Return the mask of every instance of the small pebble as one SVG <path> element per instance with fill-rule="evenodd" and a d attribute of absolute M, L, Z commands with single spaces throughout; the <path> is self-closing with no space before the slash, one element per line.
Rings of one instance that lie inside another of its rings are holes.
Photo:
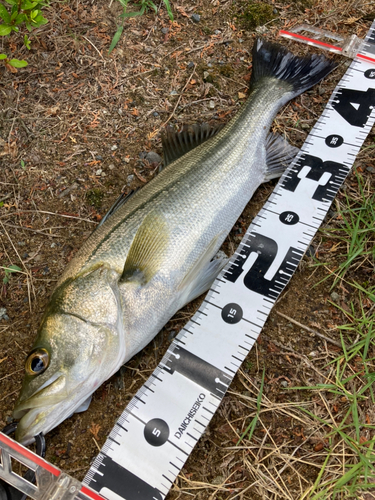
<path fill-rule="evenodd" d="M 111 148 L 111 151 L 115 151 L 119 148 L 118 147 L 117 145 L 113 145 Z"/>
<path fill-rule="evenodd" d="M 98 169 L 96 172 L 96 176 L 100 176 L 102 173 L 102 169 Z"/>
<path fill-rule="evenodd" d="M 207 66 L 211 68 L 212 67 L 212 63 L 208 63 Z"/>
<path fill-rule="evenodd" d="M 173 89 L 170 93 L 170 95 L 178 95 L 178 92 L 174 90 Z"/>
<path fill-rule="evenodd" d="M 371 173 L 375 173 L 375 168 L 370 166 L 371 167 L 367 167 L 366 170 L 367 171 Z"/>
<path fill-rule="evenodd" d="M 6 308 L 2 308 L 4 307 L 0 308 L 0 320 L 4 319 L 5 321 L 9 320 L 9 317 L 8 317 Z"/>
<path fill-rule="evenodd" d="M 130 158 L 125 157 L 123 160 L 125 163 L 130 163 Z"/>
<path fill-rule="evenodd" d="M 19 241 L 18 244 L 18 246 L 24 246 L 27 244 L 23 241 Z"/>
<path fill-rule="evenodd" d="M 169 31 L 169 29 L 165 27 L 166 28 L 162 28 L 161 31 L 163 34 L 167 34 Z"/>
<path fill-rule="evenodd" d="M 210 109 L 214 109 L 215 107 L 215 102 L 211 100 L 209 103 L 209 105 Z"/>
<path fill-rule="evenodd" d="M 187 66 L 188 69 L 193 69 L 195 65 L 194 63 L 190 61 Z"/>
<path fill-rule="evenodd" d="M 331 299 L 335 302 L 338 302 L 340 299 L 340 297 L 338 293 L 336 292 L 332 292 L 330 295 Z"/>
<path fill-rule="evenodd" d="M 145 151 L 143 151 L 139 153 L 139 158 L 143 160 L 144 159 L 145 159 L 148 153 Z"/>
<path fill-rule="evenodd" d="M 216 30 L 215 29 L 214 34 L 217 35 L 221 34 L 221 31 L 220 30 Z"/>
<path fill-rule="evenodd" d="M 29 255 L 26 251 L 22 256 L 23 259 L 26 259 Z"/>
<path fill-rule="evenodd" d="M 198 14 L 194 14 L 196 13 L 192 14 L 191 19 L 193 22 L 198 23 L 200 22 L 201 16 Z"/>
<path fill-rule="evenodd" d="M 239 38 L 238 41 L 239 43 L 243 43 L 244 40 L 241 38 Z"/>
<path fill-rule="evenodd" d="M 153 116 L 155 117 L 159 117 L 159 113 L 155 111 L 154 113 L 153 111 Z"/>
<path fill-rule="evenodd" d="M 99 155 L 98 154 L 95 158 L 97 159 L 95 160 L 102 161 L 103 159 L 103 157 Z"/>
<path fill-rule="evenodd" d="M 111 170 L 115 169 L 115 165 L 114 164 L 110 164 L 108 168 Z"/>
<path fill-rule="evenodd" d="M 50 247 L 53 248 L 57 247 L 56 246 L 56 243 L 53 242 Z"/>
<path fill-rule="evenodd" d="M 132 174 L 131 174 L 127 176 L 127 184 L 131 184 L 132 183 L 134 179 L 134 175 Z"/>
<path fill-rule="evenodd" d="M 285 388 L 288 387 L 288 382 L 284 380 L 285 381 L 281 381 L 280 385 Z"/>
<path fill-rule="evenodd" d="M 162 159 L 160 155 L 154 152 L 150 152 L 146 155 L 145 159 L 151 163 L 161 163 Z"/>

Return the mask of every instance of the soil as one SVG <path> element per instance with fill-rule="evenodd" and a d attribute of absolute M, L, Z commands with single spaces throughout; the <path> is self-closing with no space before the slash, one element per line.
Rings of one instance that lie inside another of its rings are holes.
<path fill-rule="evenodd" d="M 44 11 L 49 23 L 31 34 L 31 51 L 22 48 L 21 37 L 2 38 L 3 52 L 28 60 L 29 65 L 15 73 L 1 67 L 0 94 L 1 103 L 0 150 L 0 266 L 17 265 L 28 274 L 12 273 L 7 283 L 0 282 L 0 307 L 5 307 L 8 318 L 0 319 L 0 428 L 12 421 L 12 411 L 21 386 L 25 358 L 35 338 L 40 320 L 55 284 L 63 270 L 121 192 L 144 185 L 157 174 L 157 164 L 143 159 L 147 151 L 162 154 L 160 132 L 166 123 L 179 126 L 198 122 L 225 123 L 239 110 L 247 92 L 251 70 L 251 47 L 259 33 L 275 41 L 279 30 L 307 22 L 338 33 L 365 36 L 375 15 L 372 4 L 353 1 L 270 1 L 262 4 L 255 14 L 244 1 L 197 0 L 172 2 L 175 21 L 171 23 L 162 4 L 157 16 L 152 10 L 140 17 L 126 19 L 124 33 L 111 56 L 108 52 L 121 10 L 119 2 L 80 0 L 54 3 Z M 304 328 L 316 330 L 340 343 L 337 326 L 345 321 L 345 315 L 332 305 L 332 279 L 318 283 L 327 276 L 327 269 L 314 263 L 327 262 L 332 269 L 340 263 L 340 252 L 333 252 L 333 240 L 319 232 L 312 243 L 313 256 L 305 256 L 292 280 L 274 308 L 262 332 L 205 433 L 190 456 L 167 499 L 223 499 L 301 498 L 301 492 L 315 481 L 325 457 L 314 452 L 320 438 L 307 438 L 309 430 L 294 413 L 280 410 L 287 403 L 315 402 L 311 391 L 288 390 L 284 387 L 306 386 L 320 381 L 313 362 L 328 353 L 337 354 L 341 349 Z M 72 416 L 47 435 L 47 460 L 81 481 L 124 407 L 157 365 L 173 337 L 198 307 L 199 298 L 177 313 L 151 344 L 95 392 L 89 411 Z M 300 148 L 349 63 L 342 58 L 337 69 L 318 85 L 287 105 L 277 116 L 272 129 L 286 136 L 291 143 Z M 271 471 L 277 459 L 265 452 L 267 443 L 284 447 L 284 453 L 306 458 L 297 463 L 298 473 L 289 465 L 280 479 L 281 489 L 275 494 L 258 486 L 249 463 L 255 461 Z M 232 254 L 252 219 L 272 192 L 275 182 L 260 186 L 222 248 Z M 236 446 L 239 436 L 250 423 L 264 366 L 265 370 L 264 396 L 271 408 L 262 414 L 263 426 L 257 426 L 250 446 Z M 355 169 L 374 191 L 373 148 L 356 160 Z M 353 289 L 336 286 L 334 299 L 345 309 L 351 301 Z M 356 271 L 357 281 L 373 280 L 371 268 L 365 265 Z M 351 173 L 345 184 L 346 192 L 358 190 L 358 178 Z M 301 55 L 313 49 L 277 39 Z M 336 224 L 331 211 L 324 224 Z M 375 136 L 371 132 L 365 145 L 372 145 Z M 191 14 L 200 14 L 199 22 L 192 21 Z M 337 200 L 343 200 L 345 191 L 340 191 Z"/>

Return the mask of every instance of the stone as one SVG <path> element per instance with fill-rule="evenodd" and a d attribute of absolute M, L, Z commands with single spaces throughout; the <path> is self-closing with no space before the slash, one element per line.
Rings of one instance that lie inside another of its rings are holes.
<path fill-rule="evenodd" d="M 127 183 L 128 185 L 132 183 L 134 180 L 134 176 L 135 175 L 131 174 L 127 176 Z"/>
<path fill-rule="evenodd" d="M 340 298 L 339 294 L 336 292 L 332 292 L 330 295 L 331 299 L 335 302 L 339 302 Z"/>
<path fill-rule="evenodd" d="M 111 148 L 111 151 L 115 151 L 119 148 L 118 147 L 117 145 L 113 145 Z"/>
<path fill-rule="evenodd" d="M 187 66 L 188 69 L 193 69 L 195 65 L 194 63 L 190 61 Z"/>
<path fill-rule="evenodd" d="M 198 14 L 195 13 L 191 15 L 191 20 L 196 23 L 199 23 L 201 18 L 202 17 Z"/>
<path fill-rule="evenodd" d="M 162 159 L 160 155 L 156 153 L 151 151 L 152 152 L 147 153 L 147 154 L 145 158 L 148 162 L 153 163 L 161 163 L 162 161 Z"/>
<path fill-rule="evenodd" d="M 169 29 L 165 27 L 166 28 L 162 28 L 161 31 L 163 34 L 168 34 L 169 33 Z"/>
<path fill-rule="evenodd" d="M 0 309 L 0 320 L 4 319 L 4 320 L 8 321 L 10 319 L 8 315 L 7 316 L 7 312 L 6 308 L 2 307 Z"/>

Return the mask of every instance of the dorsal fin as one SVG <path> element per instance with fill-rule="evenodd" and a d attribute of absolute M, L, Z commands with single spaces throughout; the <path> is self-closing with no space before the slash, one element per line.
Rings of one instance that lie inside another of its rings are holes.
<path fill-rule="evenodd" d="M 220 124 L 214 127 L 211 126 L 206 123 L 201 124 L 189 125 L 184 125 L 181 131 L 177 132 L 170 126 L 166 128 L 165 133 L 162 134 L 162 142 L 164 162 L 164 167 L 181 157 L 188 152 L 206 141 L 218 133 L 223 128 L 225 124 Z"/>
<path fill-rule="evenodd" d="M 121 193 L 121 194 L 116 200 L 107 212 L 98 225 L 95 229 L 97 229 L 112 215 L 121 207 L 123 206 L 125 202 L 129 200 L 140 188 L 136 188 L 127 193 Z"/>
<path fill-rule="evenodd" d="M 129 250 L 125 263 L 124 268 L 120 281 L 134 281 L 138 282 L 142 285 L 150 281 L 160 268 L 161 263 L 165 255 L 169 240 L 169 235 L 168 224 L 163 215 L 151 211 L 144 219 L 137 231 Z"/>

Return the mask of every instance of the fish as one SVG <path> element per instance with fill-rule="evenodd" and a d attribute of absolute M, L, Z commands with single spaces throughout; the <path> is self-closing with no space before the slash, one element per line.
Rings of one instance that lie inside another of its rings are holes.
<path fill-rule="evenodd" d="M 168 132 L 163 139 L 165 167 L 155 178 L 130 196 L 120 197 L 96 229 L 85 242 L 62 274 L 47 306 L 35 341 L 25 363 L 25 374 L 20 394 L 12 416 L 19 421 L 15 438 L 23 444 L 30 444 L 40 432 L 46 434 L 75 412 L 87 410 L 93 392 L 125 363 L 148 344 L 175 313 L 192 300 L 208 290 L 215 278 L 228 262 L 227 257 L 217 252 L 255 191 L 263 183 L 280 176 L 298 151 L 280 136 L 270 133 L 270 128 L 278 110 L 289 101 L 317 83 L 335 68 L 335 64 L 321 55 L 297 57 L 281 46 L 258 38 L 254 43 L 249 97 L 235 116 L 223 128 L 215 130 L 202 126 L 191 127 L 180 133 Z"/>

